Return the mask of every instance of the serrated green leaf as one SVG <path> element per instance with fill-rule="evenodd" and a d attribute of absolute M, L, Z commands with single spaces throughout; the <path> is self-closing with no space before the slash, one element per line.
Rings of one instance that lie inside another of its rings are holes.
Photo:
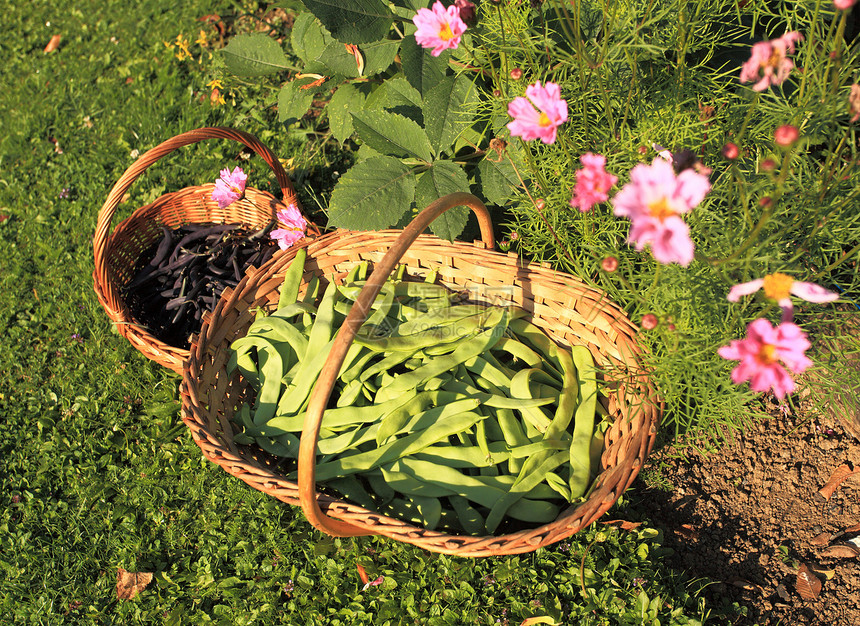
<path fill-rule="evenodd" d="M 358 65 L 356 59 L 352 53 L 348 51 L 344 44 L 338 41 L 332 41 L 324 50 L 317 59 L 317 62 L 322 63 L 327 69 L 326 74 L 332 74 L 348 78 L 356 78 L 360 75 L 358 69 Z"/>
<path fill-rule="evenodd" d="M 332 134 L 339 142 L 343 142 L 353 134 L 354 130 L 352 121 L 351 112 L 360 110 L 364 108 L 366 97 L 364 93 L 354 85 L 348 83 L 340 86 L 333 95 L 330 101 L 326 106 L 330 127 Z"/>
<path fill-rule="evenodd" d="M 432 158 L 432 150 L 424 130 L 412 120 L 400 115 L 380 110 L 366 110 L 352 113 L 354 127 L 359 138 L 376 150 L 386 155 L 402 157 L 413 157 L 429 162 Z"/>
<path fill-rule="evenodd" d="M 520 181 L 514 168 L 503 153 L 501 160 L 497 162 L 498 155 L 492 150 L 478 165 L 478 170 L 482 193 L 487 200 L 496 205 L 505 205 L 520 185 Z"/>
<path fill-rule="evenodd" d="M 344 43 L 354 44 L 367 43 L 383 39 L 388 33 L 393 22 L 393 14 L 384 0 L 301 0 L 305 7 L 316 16 L 335 38 Z"/>
<path fill-rule="evenodd" d="M 329 226 L 358 230 L 380 230 L 397 223 L 400 217 L 410 208 L 415 192 L 415 178 L 411 169 L 396 158 L 383 156 L 373 157 L 352 166 L 334 188 L 329 209 Z"/>
<path fill-rule="evenodd" d="M 288 59 L 278 43 L 268 35 L 259 34 L 238 35 L 231 39 L 229 44 L 220 51 L 228 70 L 234 75 L 242 77 L 253 77 L 269 75 L 285 69 L 290 69 Z"/>
<path fill-rule="evenodd" d="M 450 193 L 470 191 L 468 179 L 462 167 L 451 161 L 435 161 L 431 167 L 417 177 L 415 193 L 415 201 L 419 210 L 423 209 L 432 202 Z M 452 241 L 463 232 L 469 217 L 469 208 L 460 206 L 448 210 L 430 224 L 431 231 L 438 237 Z"/>
<path fill-rule="evenodd" d="M 291 45 L 295 54 L 307 64 L 314 62 L 334 40 L 329 33 L 311 13 L 300 13 L 294 22 L 291 34 Z M 307 68 L 303 69 L 307 72 L 313 71 Z"/>
<path fill-rule="evenodd" d="M 400 48 L 400 40 L 384 39 L 359 46 L 360 51 L 364 54 L 365 60 L 365 65 L 363 75 L 369 77 L 384 71 L 392 64 Z"/>
<path fill-rule="evenodd" d="M 401 62 L 404 74 L 409 83 L 423 95 L 444 79 L 447 69 L 450 54 L 448 50 L 443 51 L 439 57 L 433 57 L 429 51 L 418 45 L 413 36 L 409 36 L 403 39 L 400 52 Z"/>
<path fill-rule="evenodd" d="M 386 80 L 369 95 L 365 104 L 365 109 L 385 109 L 411 119 L 420 125 L 423 125 L 423 103 L 420 93 L 401 75 L 397 75 Z"/>
<path fill-rule="evenodd" d="M 303 90 L 301 87 L 313 81 L 312 77 L 290 81 L 280 91 L 278 97 L 278 113 L 279 121 L 288 125 L 300 121 L 312 104 L 315 91 L 312 89 Z"/>
<path fill-rule="evenodd" d="M 469 125 L 475 116 L 467 104 L 473 100 L 474 83 L 464 75 L 456 77 L 446 77 L 424 96 L 425 127 L 428 138 L 437 155 L 452 145 L 462 130 Z"/>

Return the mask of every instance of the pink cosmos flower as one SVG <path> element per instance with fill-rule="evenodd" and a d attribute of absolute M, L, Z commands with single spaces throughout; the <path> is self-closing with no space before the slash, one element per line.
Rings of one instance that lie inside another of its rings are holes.
<path fill-rule="evenodd" d="M 815 303 L 826 303 L 839 299 L 839 294 L 828 290 L 814 283 L 797 281 L 790 276 L 782 273 L 777 272 L 751 281 L 734 285 L 727 294 L 727 299 L 732 302 L 738 302 L 741 296 L 750 295 L 763 288 L 767 297 L 778 302 L 779 306 L 786 310 L 791 310 L 793 306 L 790 296 L 792 294 L 804 300 Z"/>
<path fill-rule="evenodd" d="M 425 48 L 432 48 L 431 56 L 439 56 L 446 49 L 458 47 L 462 35 L 467 27 L 460 17 L 460 10 L 458 6 L 452 5 L 446 9 L 439 0 L 437 0 L 431 9 L 422 8 L 418 10 L 413 20 L 416 27 L 415 38 L 418 44 Z"/>
<path fill-rule="evenodd" d="M 833 0 L 833 3 L 836 8 L 840 10 L 847 10 L 851 8 L 855 4 L 856 0 Z"/>
<path fill-rule="evenodd" d="M 274 230 L 269 234 L 271 238 L 277 240 L 281 250 L 286 250 L 305 235 L 307 224 L 307 220 L 303 217 L 295 204 L 291 204 L 284 210 L 277 211 L 277 217 L 279 221 L 285 227 Z"/>
<path fill-rule="evenodd" d="M 597 204 L 607 201 L 610 188 L 618 181 L 617 177 L 605 171 L 605 156 L 593 154 L 589 152 L 580 157 L 581 162 L 584 167 L 576 172 L 576 182 L 570 203 L 570 207 L 578 207 L 581 212 L 587 212 Z"/>
<path fill-rule="evenodd" d="M 750 59 L 742 67 L 740 77 L 741 82 L 748 82 L 757 81 L 752 88 L 756 91 L 763 91 L 770 86 L 781 84 L 788 76 L 794 65 L 792 61 L 786 58 L 787 53 L 794 53 L 795 42 L 804 39 L 799 32 L 792 31 L 775 40 L 758 42 L 752 46 Z"/>
<path fill-rule="evenodd" d="M 556 137 L 556 128 L 568 119 L 568 103 L 560 97 L 560 86 L 548 81 L 544 87 L 539 81 L 526 88 L 526 97 L 517 97 L 508 105 L 508 113 L 514 120 L 506 125 L 512 136 L 521 136 L 525 141 L 539 138 L 546 144 L 554 144 Z"/>
<path fill-rule="evenodd" d="M 218 202 L 219 208 L 223 209 L 243 197 L 246 185 L 247 176 L 240 167 L 237 166 L 232 173 L 226 168 L 220 171 L 220 179 L 215 182 L 215 188 L 212 193 L 212 200 Z"/>
<path fill-rule="evenodd" d="M 756 319 L 748 325 L 747 336 L 744 340 L 732 340 L 730 345 L 721 347 L 718 351 L 719 356 L 729 360 L 741 361 L 731 372 L 732 381 L 736 384 L 749 380 L 751 389 L 758 392 L 764 392 L 772 389 L 776 397 L 781 399 L 796 387 L 793 380 L 786 369 L 799 374 L 813 364 L 803 353 L 810 347 L 806 334 L 795 324 L 786 321 L 773 328 L 767 319 Z"/>
<path fill-rule="evenodd" d="M 613 197 L 614 215 L 631 219 L 631 227 L 628 239 L 640 251 L 649 243 L 655 260 L 666 264 L 676 262 L 684 266 L 688 265 L 694 257 L 694 246 L 689 234 L 689 227 L 681 217 L 701 202 L 711 188 L 707 177 L 691 169 L 686 169 L 677 175 L 671 163 L 661 158 L 656 158 L 651 165 L 639 164 L 631 170 L 631 180 Z"/>

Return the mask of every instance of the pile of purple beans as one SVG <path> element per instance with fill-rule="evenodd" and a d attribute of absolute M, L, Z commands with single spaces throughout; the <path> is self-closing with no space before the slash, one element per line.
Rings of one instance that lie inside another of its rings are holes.
<path fill-rule="evenodd" d="M 198 224 L 182 226 L 174 231 L 162 226 L 163 238 L 142 253 L 135 267 L 134 278 L 123 288 L 125 300 L 136 322 L 146 327 L 154 337 L 174 347 L 186 349 L 190 346 L 190 336 L 201 329 L 203 313 L 213 310 L 223 291 L 228 287 L 235 287 L 249 267 L 258 267 L 267 261 L 278 248 L 268 235 L 275 225 L 274 221 L 263 229 L 251 232 L 236 224 Z"/>

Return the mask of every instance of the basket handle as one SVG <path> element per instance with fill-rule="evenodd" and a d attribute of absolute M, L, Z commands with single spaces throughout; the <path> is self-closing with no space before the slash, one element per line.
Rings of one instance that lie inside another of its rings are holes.
<path fill-rule="evenodd" d="M 105 251 L 112 219 L 125 193 L 139 176 L 153 164 L 161 158 L 181 147 L 209 139 L 217 138 L 234 140 L 246 146 L 262 157 L 274 172 L 278 184 L 281 189 L 285 203 L 298 205 L 295 191 L 289 178 L 277 157 L 272 151 L 253 136 L 243 131 L 222 127 L 205 127 L 185 132 L 167 140 L 143 154 L 128 168 L 115 184 L 99 212 L 93 241 L 96 270 L 104 276 Z"/>
<path fill-rule="evenodd" d="M 347 352 L 361 326 L 367 318 L 372 304 L 395 266 L 411 245 L 433 220 L 449 209 L 458 206 L 467 206 L 473 211 L 478 219 L 483 241 L 488 249 L 493 249 L 495 244 L 490 216 L 484 204 L 476 197 L 467 193 L 453 193 L 436 200 L 415 217 L 396 240 L 382 259 L 376 266 L 360 292 L 335 339 L 328 357 L 311 394 L 301 436 L 298 460 L 298 483 L 300 503 L 306 517 L 314 527 L 330 535 L 343 537 L 376 534 L 361 527 L 328 516 L 322 512 L 316 500 L 315 477 L 315 457 L 322 417 Z"/>

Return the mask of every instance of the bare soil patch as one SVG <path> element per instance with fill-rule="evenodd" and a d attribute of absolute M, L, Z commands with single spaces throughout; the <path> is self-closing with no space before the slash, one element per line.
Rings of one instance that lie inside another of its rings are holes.
<path fill-rule="evenodd" d="M 664 532 L 665 546 L 675 550 L 669 563 L 694 578 L 703 577 L 717 581 L 704 591 L 711 607 L 729 606 L 736 601 L 748 614 L 731 617 L 730 623 L 740 626 L 802 625 L 860 626 L 860 472 L 860 444 L 840 420 L 827 416 L 794 415 L 775 406 L 770 419 L 759 421 L 739 433 L 717 452 L 705 454 L 685 449 L 686 459 L 681 460 L 670 446 L 650 455 L 644 472 L 627 494 L 630 511 Z"/>

